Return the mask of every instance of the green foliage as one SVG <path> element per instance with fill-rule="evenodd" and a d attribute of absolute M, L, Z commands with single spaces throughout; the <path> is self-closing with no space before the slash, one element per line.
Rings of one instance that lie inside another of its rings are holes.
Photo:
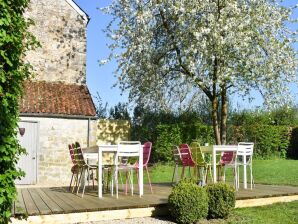
<path fill-rule="evenodd" d="M 289 156 L 293 158 L 298 158 L 298 127 L 293 127 L 295 128 L 292 128 L 290 141 Z"/>
<path fill-rule="evenodd" d="M 111 108 L 110 107 L 109 117 L 110 119 L 123 120 L 129 120 L 130 122 L 130 118 L 127 107 L 127 104 L 119 102 L 118 104 Z"/>
<path fill-rule="evenodd" d="M 31 34 L 27 32 L 28 27 L 32 24 L 32 21 L 28 21 L 23 17 L 23 13 L 28 4 L 29 0 L 20 0 L 16 1 L 6 0 L 1 0 L 0 3 L 0 62 L 0 223 L 8 223 L 10 219 L 12 203 L 16 195 L 14 180 L 24 175 L 16 166 L 19 156 L 19 155 L 25 151 L 20 147 L 16 138 L 18 117 L 18 104 L 22 91 L 22 84 L 25 79 L 29 78 L 30 74 L 30 65 L 23 61 L 25 51 L 37 45 L 36 39 Z"/>
<path fill-rule="evenodd" d="M 155 147 L 154 147 L 152 156 L 154 161 L 159 161 L 157 160 L 164 161 L 169 161 L 173 159 L 172 151 L 173 145 L 178 145 L 182 143 L 181 135 L 181 131 L 179 127 L 176 125 L 158 125 L 157 128 L 158 137 L 157 138 Z"/>
<path fill-rule="evenodd" d="M 233 187 L 225 183 L 216 183 L 218 184 L 214 184 L 208 185 L 206 186 L 206 190 L 208 194 L 209 201 L 208 206 L 209 206 L 208 213 L 208 217 L 213 219 L 216 218 L 227 218 L 235 206 L 235 202 L 236 198 L 235 195 L 235 191 Z"/>
<path fill-rule="evenodd" d="M 243 141 L 247 141 L 254 142 L 255 144 L 254 148 L 256 156 L 260 158 L 272 158 L 276 157 L 281 158 L 286 158 L 288 149 L 289 149 L 290 141 L 291 129 L 286 126 L 265 125 L 259 124 L 255 124 L 253 125 L 231 126 L 228 131 L 228 142 L 235 143 Z"/>
<path fill-rule="evenodd" d="M 175 218 L 175 222 L 182 223 L 188 224 L 189 223 L 193 223 L 199 220 L 199 219 L 206 218 L 208 213 L 208 196 L 205 188 L 200 187 L 194 183 L 190 180 L 183 180 L 178 183 L 178 185 L 174 187 L 169 197 L 168 204 L 170 209 L 170 213 L 173 218 Z"/>

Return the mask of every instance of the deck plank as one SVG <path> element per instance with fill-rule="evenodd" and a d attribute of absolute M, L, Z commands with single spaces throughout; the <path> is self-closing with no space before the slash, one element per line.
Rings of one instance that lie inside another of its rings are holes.
<path fill-rule="evenodd" d="M 27 212 L 30 215 L 39 215 L 40 213 L 31 196 L 28 189 L 21 189 L 21 190 L 23 197 Z"/>
<path fill-rule="evenodd" d="M 56 214 L 63 213 L 64 211 L 56 202 L 47 195 L 45 193 L 42 189 L 38 188 L 36 190 L 39 195 L 51 211 L 52 214 Z"/>
<path fill-rule="evenodd" d="M 49 188 L 42 188 L 41 190 L 50 198 L 64 211 L 61 213 L 67 213 L 76 212 L 76 210 L 72 205 L 68 203 L 63 199 L 60 199 L 62 198 L 56 195 L 60 193 L 58 193 L 54 191 Z"/>
<path fill-rule="evenodd" d="M 14 215 L 18 216 L 19 215 L 23 215 L 27 213 L 26 207 L 24 202 L 22 194 L 21 189 L 17 189 L 17 197 L 15 202 L 14 203 Z"/>

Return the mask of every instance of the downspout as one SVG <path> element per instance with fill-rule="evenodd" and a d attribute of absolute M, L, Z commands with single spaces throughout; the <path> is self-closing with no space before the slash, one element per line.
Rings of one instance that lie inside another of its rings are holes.
<path fill-rule="evenodd" d="M 88 118 L 88 125 L 87 138 L 87 147 L 91 146 L 90 145 L 90 118 Z"/>

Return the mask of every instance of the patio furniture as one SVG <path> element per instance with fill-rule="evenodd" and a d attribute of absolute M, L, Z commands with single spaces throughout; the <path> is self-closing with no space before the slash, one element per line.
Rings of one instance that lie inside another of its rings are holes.
<path fill-rule="evenodd" d="M 77 185 L 78 178 L 79 174 L 79 168 L 77 164 L 76 163 L 74 152 L 74 149 L 73 144 L 69 144 L 68 146 L 71 159 L 73 166 L 72 164 L 71 171 L 72 175 L 69 187 L 69 191 L 70 191 L 72 184 L 73 178 L 75 178 L 74 181 L 74 185 L 72 191 L 73 193 L 74 189 L 74 186 Z"/>
<path fill-rule="evenodd" d="M 235 160 L 236 158 L 236 153 L 238 152 L 230 151 L 223 151 L 219 163 L 223 169 L 223 181 L 225 182 L 226 178 L 225 180 L 226 169 L 228 168 L 232 168 L 233 169 L 234 181 L 234 185 L 237 190 L 239 188 L 238 175 L 237 168 L 237 164 Z"/>
<path fill-rule="evenodd" d="M 184 177 L 185 166 L 189 168 L 189 176 L 191 176 L 191 172 L 190 169 L 191 167 L 195 167 L 196 165 L 195 161 L 193 160 L 190 148 L 188 145 L 189 144 L 181 144 L 179 147 L 179 149 L 181 157 L 182 168 L 181 179 Z"/>
<path fill-rule="evenodd" d="M 145 168 L 147 173 L 148 180 L 151 192 L 153 195 L 153 192 L 151 180 L 148 168 L 148 164 L 150 159 L 152 147 L 152 143 L 148 141 L 143 144 L 143 168 Z M 139 161 L 137 161 L 135 165 L 135 167 L 137 170 L 137 176 L 140 164 L 139 166 Z"/>
<path fill-rule="evenodd" d="M 252 171 L 252 160 L 254 143 L 250 142 L 240 142 L 239 141 L 238 146 L 236 161 L 238 167 L 238 171 L 240 166 L 243 166 L 243 177 L 244 187 L 246 190 L 247 186 L 247 178 L 246 171 L 247 173 L 246 167 L 249 166 L 250 170 L 250 180 L 251 190 L 254 185 L 254 181 Z M 239 174 L 238 176 L 238 184 L 239 182 Z"/>
<path fill-rule="evenodd" d="M 138 141 L 123 141 L 118 144 L 116 155 L 115 158 L 115 167 L 114 174 L 112 180 L 112 196 L 113 194 L 113 182 L 115 179 L 116 195 L 117 199 L 119 194 L 118 189 L 118 171 L 120 170 L 124 170 L 127 166 L 128 170 L 129 168 L 130 174 L 131 192 L 133 196 L 133 170 L 129 164 L 125 165 L 121 164 L 122 157 L 123 158 L 139 157 L 139 163 L 143 164 L 143 155 L 141 143 Z M 139 173 L 140 184 L 143 188 L 143 184 L 141 181 L 143 178 L 143 166 L 140 166 Z M 139 191 L 140 195 L 141 196 L 143 192 L 142 192 L 140 187 Z"/>
<path fill-rule="evenodd" d="M 182 163 L 180 151 L 178 146 L 174 145 L 172 151 L 175 164 L 172 178 L 172 184 L 173 186 L 174 177 L 175 175 L 175 183 L 179 182 L 178 181 L 178 171 L 179 165 L 183 164 Z"/>
<path fill-rule="evenodd" d="M 193 159 L 195 162 L 195 172 L 196 176 L 198 176 L 200 181 L 199 181 L 201 185 L 205 185 L 208 181 L 208 171 L 212 180 L 211 164 L 206 161 L 203 153 L 202 152 L 200 144 L 197 142 L 192 142 L 190 145 L 190 147 Z"/>
<path fill-rule="evenodd" d="M 96 165 L 90 165 L 85 161 L 82 150 L 79 143 L 77 141 L 74 145 L 74 156 L 77 164 L 79 168 L 80 175 L 77 188 L 77 194 L 78 194 L 81 183 L 83 180 L 83 186 L 82 197 L 84 196 L 86 184 L 85 179 L 86 170 L 87 172 L 88 183 L 89 183 L 90 175 L 90 171 L 92 172 L 93 186 L 94 189 L 94 182 L 95 176 L 93 172 L 93 170 L 97 170 L 98 166 Z"/>

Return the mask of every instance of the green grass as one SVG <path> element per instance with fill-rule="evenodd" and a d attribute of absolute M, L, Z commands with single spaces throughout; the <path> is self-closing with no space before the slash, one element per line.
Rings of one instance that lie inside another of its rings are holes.
<path fill-rule="evenodd" d="M 270 184 L 283 185 L 291 185 L 298 186 L 298 160 L 287 160 L 278 159 L 274 160 L 253 160 L 253 171 L 255 183 Z M 153 183 L 171 182 L 174 168 L 174 164 L 156 164 L 150 168 L 150 175 Z M 231 169 L 227 170 L 227 181 L 232 180 Z M 147 176 L 144 171 L 144 181 L 147 182 Z M 242 170 L 240 170 L 240 174 L 242 177 Z M 179 168 L 179 173 L 181 172 L 181 168 Z M 248 181 L 249 179 L 249 172 L 248 174 Z"/>
<path fill-rule="evenodd" d="M 293 202 L 285 203 L 279 203 L 267 206 L 247 208 L 235 209 L 227 220 L 204 220 L 199 223 L 206 224 L 216 224 L 226 224 L 230 223 L 237 224 L 276 224 L 298 224 L 298 200 Z"/>

